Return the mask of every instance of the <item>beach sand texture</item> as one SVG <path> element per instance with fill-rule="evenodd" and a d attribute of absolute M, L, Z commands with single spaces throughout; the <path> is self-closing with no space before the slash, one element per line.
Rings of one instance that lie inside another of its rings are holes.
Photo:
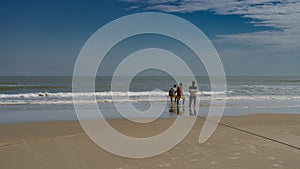
<path fill-rule="evenodd" d="M 102 149 L 92 142 L 82 129 L 78 122 L 42 122 L 18 124 L 4 124 L 0 125 L 0 168 L 3 169 L 110 169 L 170 168 L 175 169 L 192 168 L 227 169 L 231 168 L 242 169 L 254 168 L 269 169 L 280 168 L 295 169 L 300 168 L 300 115 L 258 114 L 260 115 L 253 115 L 229 117 L 224 117 L 213 136 L 206 142 L 202 144 L 198 144 L 198 138 L 204 119 L 199 116 L 193 128 L 185 139 L 179 144 L 171 150 L 158 156 L 144 159 L 134 159 L 119 157 L 108 152 Z M 152 123 L 145 125 L 136 125 L 124 119 L 111 119 L 109 121 L 112 126 L 119 131 L 127 135 L 137 137 L 144 137 L 156 135 L 170 126 L 174 119 L 159 119 Z"/>

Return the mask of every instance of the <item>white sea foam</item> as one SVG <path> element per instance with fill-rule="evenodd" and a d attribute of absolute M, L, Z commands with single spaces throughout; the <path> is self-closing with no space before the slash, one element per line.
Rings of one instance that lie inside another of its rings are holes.
<path fill-rule="evenodd" d="M 128 97 L 132 97 L 137 96 L 135 97 L 152 96 L 162 96 L 160 97 L 168 96 L 168 92 L 155 91 L 151 91 L 131 92 L 126 92 L 109 91 L 105 92 L 95 92 L 77 93 L 67 92 L 47 93 L 49 92 L 44 93 L 38 92 L 40 93 L 32 93 L 12 94 L 0 94 L 0 98 L 6 99 L 4 98 L 35 98 L 48 97 L 52 97 L 67 98 L 75 96 L 83 97 L 87 96 L 86 97 L 92 96 L 103 97 L 120 96 L 120 97 L 124 96 Z M 216 91 L 218 92 L 212 91 L 204 91 L 202 92 L 198 92 L 198 95 L 214 95 L 223 94 L 227 92 L 222 92 Z"/>
<path fill-rule="evenodd" d="M 98 103 L 107 102 L 154 102 L 165 101 L 168 97 L 168 92 L 154 91 L 128 92 L 116 92 L 106 91 L 108 92 L 82 93 L 63 92 L 51 93 L 33 93 L 11 94 L 0 94 L 0 105 L 37 104 L 73 104 L 73 96 L 81 99 L 76 99 L 76 101 L 81 102 L 91 102 L 91 96 L 95 96 Z M 298 107 L 296 103 L 300 103 L 300 95 L 232 95 L 231 91 L 227 92 L 201 91 L 197 93 L 199 101 L 208 101 L 212 99 L 224 99 L 231 104 L 235 105 L 240 103 L 257 102 L 258 107 L 260 102 L 268 102 L 272 104 L 279 102 L 284 105 L 278 105 L 278 107 L 286 106 L 287 107 Z M 186 100 L 189 99 L 187 94 Z M 227 96 L 222 94 L 227 93 Z M 215 97 L 210 97 L 213 95 Z"/>

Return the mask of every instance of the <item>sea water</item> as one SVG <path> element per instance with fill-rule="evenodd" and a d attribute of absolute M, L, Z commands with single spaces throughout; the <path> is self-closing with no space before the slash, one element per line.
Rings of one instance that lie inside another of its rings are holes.
<path fill-rule="evenodd" d="M 126 109 L 132 104 L 137 110 L 146 111 L 151 107 L 151 103 L 169 101 L 159 107 L 162 111 L 161 117 L 177 117 L 173 110 L 175 105 L 170 104 L 168 96 L 168 91 L 176 82 L 172 77 L 166 76 L 137 76 L 133 78 L 127 91 L 111 90 L 112 77 L 97 77 L 95 80 L 95 93 L 90 92 L 72 93 L 72 77 L 66 77 L 16 76 L 4 76 L 0 78 L 0 123 L 12 123 L 38 121 L 69 120 L 78 120 L 74 110 L 73 99 L 74 95 L 82 97 L 95 95 L 97 103 L 105 118 L 122 118 L 122 116 L 115 107 L 115 104 L 123 105 L 122 109 Z M 212 95 L 214 95 L 213 99 L 226 99 L 225 109 L 223 115 L 241 115 L 257 113 L 300 113 L 300 77 L 227 77 L 227 90 L 223 91 L 211 91 L 211 85 L 208 77 L 196 77 L 197 83 L 199 90 L 197 94 L 197 102 L 196 109 L 191 111 L 188 106 L 189 100 L 188 88 L 191 84 L 192 78 L 182 76 L 183 90 L 186 97 L 185 106 L 180 106 L 180 114 L 192 114 L 196 111 L 199 116 L 207 116 L 210 106 L 221 106 L 211 104 Z M 93 119 L 93 114 L 89 117 Z"/>

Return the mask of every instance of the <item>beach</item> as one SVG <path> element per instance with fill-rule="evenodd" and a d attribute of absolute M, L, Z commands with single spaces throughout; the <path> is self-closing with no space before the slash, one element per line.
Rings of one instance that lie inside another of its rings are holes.
<path fill-rule="evenodd" d="M 174 148 L 160 155 L 154 157 L 142 159 L 135 159 L 120 157 L 112 154 L 99 147 L 89 139 L 77 121 L 38 122 L 9 124 L 0 124 L 0 168 L 7 169 L 32 169 L 36 168 L 43 169 L 49 168 L 54 169 L 58 168 L 69 169 L 84 168 L 95 169 L 103 168 L 107 169 L 146 168 L 173 168 L 177 169 L 188 168 L 234 168 L 238 169 L 257 168 L 287 168 L 292 169 L 300 168 L 300 115 L 292 114 L 254 114 L 242 116 L 231 116 L 223 117 L 217 129 L 210 139 L 202 144 L 198 143 L 198 137 L 205 119 L 202 117 L 198 117 L 196 122 L 189 134 Z M 132 137 L 148 137 L 159 134 L 162 131 L 170 126 L 174 120 L 173 118 L 161 118 L 153 122 L 142 127 L 137 127 L 138 124 L 130 122 L 125 119 L 109 119 L 109 124 L 122 133 Z"/>
<path fill-rule="evenodd" d="M 110 91 L 111 77 L 97 77 L 96 82 L 95 92 L 72 93 L 72 77 L 2 77 L 0 100 L 0 168 L 7 169 L 97 169 L 101 168 L 108 169 L 173 168 L 171 169 L 194 168 L 246 169 L 251 168 L 280 168 L 295 169 L 300 168 L 300 104 L 299 89 L 300 81 L 298 77 L 227 77 L 227 91 L 211 91 L 211 85 L 206 77 L 197 77 L 199 90 L 196 94 L 197 98 L 196 109 L 191 111 L 187 106 L 189 102 L 188 88 L 191 83 L 190 77 L 182 77 L 183 91 L 186 96 L 186 105 L 176 109 L 176 105 L 170 104 L 168 93 L 169 88 L 175 83 L 170 77 L 139 76 L 133 80 L 129 91 Z M 170 127 L 176 118 L 190 118 L 197 114 L 197 120 L 188 135 L 176 146 L 170 150 L 157 156 L 141 159 L 126 158 L 115 155 L 103 149 L 93 142 L 84 131 L 78 120 L 78 113 L 74 108 L 73 96 L 81 98 L 88 106 L 91 101 L 84 99 L 95 95 L 97 104 L 100 109 L 103 117 L 85 110 L 83 120 L 102 121 L 106 119 L 113 128 L 121 133 L 131 137 L 144 138 L 158 135 Z M 212 103 L 223 98 L 226 102 L 221 121 L 212 136 L 205 143 L 199 144 L 198 139 L 206 117 L 213 114 L 208 114 L 210 108 L 217 108 L 221 105 Z M 131 112 L 131 106 L 142 112 L 146 112 L 150 107 L 157 112 L 161 112 L 158 119 L 151 123 L 141 124 L 130 122 L 121 115 L 116 105 L 123 111 L 128 112 L 131 118 L 152 118 L 153 114 L 143 114 L 143 117 Z"/>

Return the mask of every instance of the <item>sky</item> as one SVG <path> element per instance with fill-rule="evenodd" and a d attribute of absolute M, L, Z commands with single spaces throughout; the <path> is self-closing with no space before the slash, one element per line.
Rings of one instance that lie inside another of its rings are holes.
<path fill-rule="evenodd" d="M 29 0 L 25 1 L 17 0 L 0 0 L 0 75 L 15 75 L 19 76 L 28 75 L 55 76 L 60 75 L 65 76 L 72 75 L 75 62 L 81 49 L 90 36 L 104 25 L 120 17 L 140 12 L 147 12 L 151 11 L 169 13 L 187 20 L 203 31 L 212 42 L 220 56 L 227 75 L 242 76 L 300 76 L 300 71 L 299 67 L 300 59 L 300 0 L 173 0 L 121 0 L 113 1 L 109 0 L 99 1 L 60 1 L 56 0 L 48 1 Z M 111 59 L 112 63 L 120 59 Z"/>

